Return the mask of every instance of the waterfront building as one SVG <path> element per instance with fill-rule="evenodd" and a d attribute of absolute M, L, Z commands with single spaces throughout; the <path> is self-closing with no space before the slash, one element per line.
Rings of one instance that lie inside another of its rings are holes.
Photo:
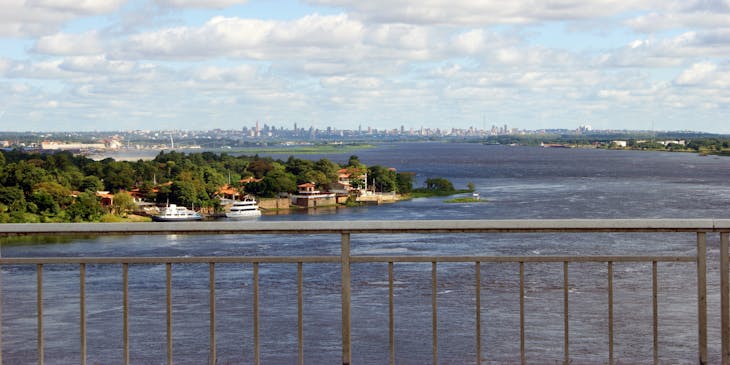
<path fill-rule="evenodd" d="M 322 206 L 332 206 L 337 204 L 335 193 L 324 193 L 316 189 L 316 185 L 310 182 L 298 185 L 298 193 L 291 196 L 292 204 L 302 207 L 311 208 Z"/>

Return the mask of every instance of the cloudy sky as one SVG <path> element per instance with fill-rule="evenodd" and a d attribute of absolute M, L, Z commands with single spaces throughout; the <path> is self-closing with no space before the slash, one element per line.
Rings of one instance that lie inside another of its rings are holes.
<path fill-rule="evenodd" d="M 483 127 L 495 124 L 526 129 L 573 128 L 586 123 L 597 129 L 687 130 L 730 133 L 730 0 L 509 0 L 43 0 L 0 0 L 0 130 L 15 131 L 159 129 L 238 129 L 258 122 L 291 128 L 295 122 L 300 126 L 350 128 L 365 127 Z"/>

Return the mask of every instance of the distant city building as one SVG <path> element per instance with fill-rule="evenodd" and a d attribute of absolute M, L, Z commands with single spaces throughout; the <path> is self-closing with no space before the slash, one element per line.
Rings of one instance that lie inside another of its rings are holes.
<path fill-rule="evenodd" d="M 74 150 L 97 149 L 103 149 L 107 148 L 107 145 L 103 143 L 96 143 L 92 144 L 86 143 L 68 143 L 56 141 L 42 141 L 41 144 L 41 148 L 45 150 Z"/>
<path fill-rule="evenodd" d="M 581 134 L 584 134 L 592 131 L 593 130 L 591 125 L 582 125 L 578 128 L 577 132 Z"/>
<path fill-rule="evenodd" d="M 683 146 L 686 145 L 686 141 L 684 140 L 666 140 L 664 141 L 660 141 L 656 142 L 662 145 L 667 146 L 674 144 Z"/>

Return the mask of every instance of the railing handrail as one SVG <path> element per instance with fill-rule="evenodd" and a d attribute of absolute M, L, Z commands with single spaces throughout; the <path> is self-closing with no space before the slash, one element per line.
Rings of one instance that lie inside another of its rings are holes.
<path fill-rule="evenodd" d="M 304 234 L 355 233 L 436 233 L 442 232 L 457 233 L 487 233 L 510 232 L 514 233 L 591 232 L 730 232 L 730 219 L 701 218 L 703 219 L 523 219 L 501 220 L 411 220 L 389 221 L 332 221 L 238 222 L 224 221 L 196 222 L 134 223 L 41 223 L 19 224 L 0 224 L 0 236 L 19 235 L 41 235 L 45 234 L 62 235 L 95 234 L 113 235 L 186 234 L 285 234 L 289 233 Z"/>
<path fill-rule="evenodd" d="M 22 257 L 0 258 L 0 265 L 34 265 L 38 264 L 61 265 L 94 264 L 112 264 L 155 265 L 168 263 L 175 264 L 201 264 L 214 263 L 218 264 L 283 263 L 340 263 L 341 259 L 339 255 L 329 256 L 187 256 L 183 257 L 175 256 L 111 257 Z M 489 263 L 546 263 L 625 262 L 639 263 L 644 262 L 692 262 L 696 261 L 696 256 L 645 255 L 638 256 L 632 255 L 613 255 L 535 256 L 482 256 L 476 255 L 458 256 L 371 256 L 350 255 L 348 260 L 352 263 L 386 263 L 390 262 L 429 263 L 433 262 L 444 263 Z"/>

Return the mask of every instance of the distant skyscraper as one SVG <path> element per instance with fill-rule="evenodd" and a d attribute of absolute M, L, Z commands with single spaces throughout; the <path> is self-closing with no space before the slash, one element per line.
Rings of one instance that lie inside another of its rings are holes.
<path fill-rule="evenodd" d="M 258 137 L 260 136 L 260 131 L 259 122 L 257 119 L 255 127 L 255 136 Z"/>

